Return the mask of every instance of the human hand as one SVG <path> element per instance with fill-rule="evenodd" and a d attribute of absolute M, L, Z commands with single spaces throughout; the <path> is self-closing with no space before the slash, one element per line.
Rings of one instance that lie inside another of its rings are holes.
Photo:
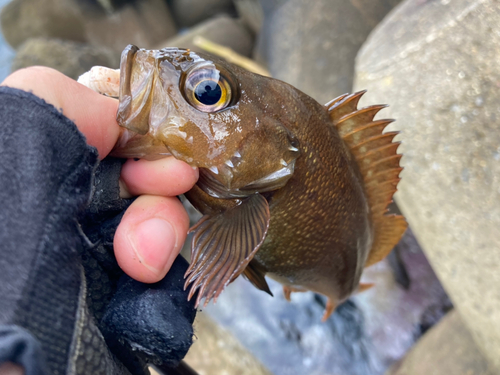
<path fill-rule="evenodd" d="M 116 232 L 114 240 L 115 255 L 119 265 L 128 275 L 139 281 L 149 283 L 161 280 L 168 271 L 183 245 L 189 225 L 189 219 L 185 210 L 176 196 L 189 190 L 195 183 L 198 177 L 198 171 L 187 164 L 172 157 L 154 161 L 128 160 L 122 168 L 120 185 L 122 195 L 139 196 L 126 211 Z M 101 159 L 107 156 L 115 144 L 120 134 L 120 129 L 115 118 L 118 105 L 118 100 L 100 95 L 75 81 L 52 69 L 43 67 L 32 67 L 17 71 L 6 78 L 2 85 L 29 91 L 61 110 L 65 116 L 74 121 L 80 131 L 85 135 L 88 144 L 96 147 Z"/>

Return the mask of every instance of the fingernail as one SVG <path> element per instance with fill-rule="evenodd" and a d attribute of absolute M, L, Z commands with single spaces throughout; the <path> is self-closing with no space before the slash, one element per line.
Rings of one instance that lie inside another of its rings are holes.
<path fill-rule="evenodd" d="M 118 182 L 119 182 L 119 194 L 120 198 L 128 199 L 129 198 L 133 197 L 129 191 L 128 190 L 126 185 L 122 179 L 120 178 Z"/>
<path fill-rule="evenodd" d="M 177 240 L 177 235 L 172 225 L 167 221 L 160 218 L 151 218 L 139 224 L 132 230 L 128 236 L 129 240 L 137 258 L 145 267 L 160 277 L 165 276 L 167 264 L 169 267 L 171 262 L 177 255 L 175 251 Z"/>
<path fill-rule="evenodd" d="M 195 176 L 197 180 L 199 177 L 199 171 L 198 167 L 193 167 L 192 165 L 192 168 L 195 172 Z"/>

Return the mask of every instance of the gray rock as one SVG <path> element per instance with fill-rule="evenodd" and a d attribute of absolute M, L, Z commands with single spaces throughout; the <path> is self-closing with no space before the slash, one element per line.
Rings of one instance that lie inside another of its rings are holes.
<path fill-rule="evenodd" d="M 368 89 L 367 96 L 370 102 L 390 103 L 391 107 L 384 111 L 384 116 L 398 119 L 389 129 L 402 129 L 400 150 L 404 155 L 402 163 L 405 167 L 397 196 L 398 204 L 407 218 L 435 270 L 477 343 L 500 374 L 500 133 L 498 129 L 500 118 L 500 3 L 496 0 L 450 0 L 433 1 L 407 0 L 388 17 L 370 37 L 358 56 L 356 89 Z"/>
<path fill-rule="evenodd" d="M 17 54 L 14 59 L 12 66 L 12 71 L 34 65 L 40 65 L 53 68 L 76 80 L 78 76 L 89 70 L 92 66 L 99 65 L 115 68 L 119 68 L 119 58 L 105 49 L 76 42 L 58 40 L 58 39 L 34 38 L 26 41 L 19 49 Z"/>
<path fill-rule="evenodd" d="M 233 0 L 239 16 L 245 24 L 248 27 L 257 35 L 260 31 L 262 27 L 264 17 L 264 13 L 263 8 L 259 0 Z"/>
<path fill-rule="evenodd" d="M 445 374 L 462 375 L 492 375 L 496 373 L 489 370 L 489 366 L 487 361 L 477 347 L 471 335 L 464 325 L 460 316 L 457 311 L 452 311 L 436 326 L 425 335 L 408 354 L 403 361 L 389 371 L 386 375 L 441 375 Z"/>
<path fill-rule="evenodd" d="M 259 0 L 263 9 L 265 17 L 272 16 L 277 10 L 278 9 L 289 0 Z"/>
<path fill-rule="evenodd" d="M 43 37 L 84 42 L 94 45 L 107 47 L 118 54 L 130 43 L 143 47 L 148 48 L 176 34 L 176 28 L 164 0 L 143 0 L 122 6 L 113 13 L 106 12 L 102 7 L 92 3 L 75 0 L 14 0 L 2 10 L 1 19 L 2 30 L 8 43 L 16 48 L 29 38 Z"/>
<path fill-rule="evenodd" d="M 133 44 L 143 48 L 152 48 L 163 40 L 171 37 L 176 34 L 176 28 L 172 17 L 164 0 L 140 0 L 122 7 L 112 14 L 94 9 L 85 11 L 85 23 L 86 37 L 89 43 L 94 45 L 105 46 L 119 54 L 129 44 Z"/>
<path fill-rule="evenodd" d="M 196 24 L 219 14 L 235 15 L 235 9 L 231 0 L 171 0 L 171 8 L 176 22 L 179 27 L 190 27 Z"/>
<path fill-rule="evenodd" d="M 137 0 L 92 0 L 98 3 L 97 4 L 105 10 L 110 13 L 112 13 L 116 11 L 122 7 L 127 4 L 132 3 Z M 90 0 L 79 0 L 77 1 L 83 2 L 87 2 Z"/>
<path fill-rule="evenodd" d="M 204 313 L 198 313 L 194 323 L 194 327 L 196 338 L 193 344 L 185 358 L 186 363 L 200 375 L 211 375 L 215 374 L 220 375 L 272 375 L 231 333 L 221 327 Z"/>
<path fill-rule="evenodd" d="M 227 16 L 219 16 L 204 22 L 186 32 L 157 45 L 156 48 L 163 48 L 168 46 L 173 47 L 184 47 L 199 52 L 204 51 L 192 43 L 195 36 L 202 36 L 211 41 L 230 48 L 241 55 L 250 56 L 253 48 L 253 38 L 252 34 L 242 23 L 235 19 Z"/>
<path fill-rule="evenodd" d="M 399 0 L 320 0 L 314 1 L 300 0 L 274 1 L 263 9 L 274 8 L 274 12 L 266 16 L 255 59 L 262 63 L 266 63 L 273 77 L 281 79 L 299 88 L 319 101 L 324 103 L 343 93 L 351 91 L 354 72 L 354 60 L 358 50 L 372 29 Z"/>
<path fill-rule="evenodd" d="M 3 8 L 0 17 L 0 22 L 3 34 L 6 40 L 12 47 L 16 48 L 29 38 L 38 37 L 58 38 L 82 42 L 86 40 L 84 24 L 79 10 L 74 1 L 70 0 L 13 0 Z"/>

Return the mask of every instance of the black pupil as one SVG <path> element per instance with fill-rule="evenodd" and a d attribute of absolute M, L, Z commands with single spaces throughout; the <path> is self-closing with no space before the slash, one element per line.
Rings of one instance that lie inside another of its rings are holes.
<path fill-rule="evenodd" d="M 218 83 L 211 80 L 205 80 L 196 86 L 194 93 L 197 100 L 201 103 L 207 105 L 211 105 L 215 104 L 221 99 L 222 93 L 220 86 Z"/>

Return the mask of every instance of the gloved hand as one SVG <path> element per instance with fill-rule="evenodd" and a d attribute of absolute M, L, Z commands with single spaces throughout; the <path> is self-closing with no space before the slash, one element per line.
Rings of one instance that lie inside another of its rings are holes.
<path fill-rule="evenodd" d="M 190 347 L 195 310 L 182 289 L 186 261 L 176 258 L 184 242 L 189 222 L 183 207 L 175 196 L 189 190 L 199 175 L 190 166 L 172 158 L 152 162 L 128 160 L 122 167 L 122 161 L 110 159 L 99 162 L 112 149 L 120 130 L 114 119 L 117 103 L 114 99 L 103 97 L 49 68 L 32 68 L 12 74 L 2 85 L 24 90 L 0 87 L 0 197 L 3 207 L 0 213 L 0 363 L 13 362 L 23 366 L 26 374 L 121 374 L 129 372 L 143 374 L 146 362 L 165 368 L 176 365 Z M 136 199 L 122 199 L 119 194 L 131 196 L 142 195 Z"/>

